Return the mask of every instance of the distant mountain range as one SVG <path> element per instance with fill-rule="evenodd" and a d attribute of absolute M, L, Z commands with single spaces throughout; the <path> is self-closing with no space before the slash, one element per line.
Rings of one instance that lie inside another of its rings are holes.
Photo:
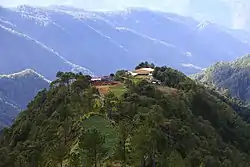
<path fill-rule="evenodd" d="M 129 69 L 135 66 L 138 62 L 145 61 L 153 62 L 158 65 L 166 65 L 178 69 L 187 74 L 192 74 L 198 72 L 212 64 L 218 61 L 230 61 L 240 56 L 250 52 L 250 36 L 247 32 L 230 30 L 207 21 L 199 22 L 191 18 L 181 16 L 174 14 L 160 12 L 139 8 L 131 8 L 123 11 L 109 12 L 92 12 L 74 8 L 62 6 L 58 6 L 38 8 L 23 5 L 16 8 L 0 8 L 0 73 L 4 74 L 22 70 L 26 68 L 31 68 L 50 79 L 54 79 L 56 71 L 80 71 L 86 74 L 91 74 L 101 75 L 110 73 L 120 68 L 124 68 Z"/>
<path fill-rule="evenodd" d="M 48 88 L 49 86 L 50 81 L 41 75 L 30 69 L 26 69 L 26 70 L 16 73 L 8 75 L 0 75 L 0 129 L 3 127 L 11 124 L 13 120 L 20 111 L 26 109 L 27 104 L 33 99 L 38 92 L 39 91 L 44 88 Z"/>

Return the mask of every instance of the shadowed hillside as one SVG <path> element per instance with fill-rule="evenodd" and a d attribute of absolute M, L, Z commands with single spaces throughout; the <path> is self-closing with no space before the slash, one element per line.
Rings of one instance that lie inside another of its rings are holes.
<path fill-rule="evenodd" d="M 50 81 L 48 80 L 44 77 L 32 70 L 28 69 L 25 70 L 14 74 L 6 75 L 0 75 L 0 101 L 1 105 L 0 112 L 0 128 L 1 128 L 7 125 L 11 125 L 12 122 L 21 110 L 26 109 L 27 104 L 30 102 L 41 89 L 48 88 Z"/>

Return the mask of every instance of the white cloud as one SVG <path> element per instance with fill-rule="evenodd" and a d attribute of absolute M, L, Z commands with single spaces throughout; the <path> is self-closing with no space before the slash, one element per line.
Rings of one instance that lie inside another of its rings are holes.
<path fill-rule="evenodd" d="M 205 70 L 203 68 L 196 66 L 192 64 L 183 64 L 185 63 L 181 64 L 183 67 L 193 68 L 199 70 Z"/>

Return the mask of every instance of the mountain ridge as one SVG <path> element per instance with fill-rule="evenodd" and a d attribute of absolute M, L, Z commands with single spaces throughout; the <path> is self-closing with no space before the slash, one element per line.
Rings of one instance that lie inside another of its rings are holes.
<path fill-rule="evenodd" d="M 47 82 L 49 83 L 52 82 L 40 74 L 35 71 L 36 70 L 30 69 L 26 69 L 22 70 L 22 71 L 10 74 L 6 74 L 0 75 L 0 79 L 3 78 L 12 78 L 21 77 L 29 75 L 36 75 L 40 78 L 41 78 Z"/>
<path fill-rule="evenodd" d="M 65 7 L 43 7 L 21 6 L 18 8 L 5 9 L 1 14 L 1 24 L 6 27 L 10 27 L 40 42 L 54 51 L 68 61 L 91 70 L 95 75 L 104 75 L 113 71 L 119 68 L 129 69 L 135 65 L 135 62 L 146 60 L 160 65 L 165 64 L 178 69 L 187 74 L 192 74 L 198 72 L 202 69 L 207 67 L 217 61 L 229 61 L 234 59 L 239 56 L 250 52 L 249 44 L 244 41 L 249 41 L 236 33 L 232 30 L 224 29 L 214 26 L 197 21 L 189 17 L 185 17 L 175 14 L 135 8 L 116 12 L 98 12 L 88 11 L 81 9 Z M 68 72 L 72 65 L 65 67 L 65 61 L 54 58 L 53 61 L 57 62 L 56 65 L 49 64 L 48 66 L 54 69 L 48 77 L 48 71 L 44 70 L 43 65 L 34 63 L 32 68 L 53 81 L 54 73 L 59 70 Z M 46 58 L 40 62 L 51 59 L 48 55 L 54 55 L 54 53 L 45 52 Z M 35 48 L 37 57 L 40 58 L 41 49 Z M 90 71 L 82 69 L 83 72 L 88 73 Z M 0 70 L 8 73 L 14 71 Z M 196 27 L 202 24 L 203 28 Z M 19 52 L 25 54 L 26 50 Z M 27 42 L 27 46 L 33 44 Z M 26 61 L 31 61 L 35 61 L 31 59 Z"/>
<path fill-rule="evenodd" d="M 47 58 L 51 60 L 51 59 L 56 61 L 59 66 L 58 67 L 54 73 L 59 70 L 63 70 L 63 68 L 68 70 L 71 69 L 71 71 L 80 72 L 87 73 L 85 74 L 93 75 L 93 73 L 89 71 L 89 70 L 78 65 L 72 63 L 67 60 L 63 57 L 57 52 L 53 49 L 49 47 L 43 43 L 37 40 L 22 32 L 17 30 L 17 25 L 14 24 L 9 21 L 5 20 L 2 18 L 0 18 L 0 26 L 1 30 L 8 32 L 14 37 L 15 35 L 19 37 L 18 38 L 22 37 L 25 40 L 29 41 L 30 44 L 31 42 L 36 45 L 36 48 L 41 47 L 37 50 L 35 50 L 39 53 L 40 52 L 39 49 L 42 50 L 44 49 L 45 55 L 52 56 L 54 57 L 49 58 Z M 2 68 L 1 73 L 10 73 L 14 71 L 22 70 L 24 68 L 29 68 L 33 66 L 34 66 L 33 62 L 28 62 L 31 60 L 25 60 L 27 61 L 22 63 L 25 64 L 30 63 L 30 65 L 28 67 L 27 65 L 21 68 L 14 70 L 10 71 L 3 69 Z M 3 40 L 5 41 L 2 41 L 3 47 L 7 42 L 4 38 Z M 44 74 L 44 70 L 43 72 L 42 69 L 38 69 L 39 71 L 40 72 Z M 27 50 L 28 51 L 21 51 L 24 52 L 27 54 L 32 54 L 30 53 L 26 53 L 27 52 L 32 52 Z M 48 77 L 52 78 L 51 77 L 52 74 L 51 73 Z M 10 51 L 7 50 L 7 56 Z M 3 56 L 4 56 L 4 52 L 0 55 Z M 3 32 L 4 33 L 3 35 L 9 35 Z M 17 40 L 17 37 L 15 37 L 17 42 L 18 41 L 20 40 Z M 30 56 L 34 56 L 32 55 L 27 55 Z M 49 66 L 52 68 L 52 65 Z M 14 47 L 17 47 L 15 46 L 11 45 Z M 37 57 L 35 58 L 39 58 L 41 57 Z M 58 60 L 54 60 L 57 59 L 58 56 Z M 13 56 L 13 52 L 12 55 L 10 56 Z M 17 55 L 19 54 L 18 52 Z"/>
<path fill-rule="evenodd" d="M 10 74 L 0 75 L 0 109 L 0 128 L 11 125 L 12 122 L 20 112 L 26 108 L 28 104 L 40 90 L 47 88 L 51 82 L 51 81 L 47 79 L 43 76 L 35 71 L 31 69 L 25 69 L 25 70 L 15 73 Z"/>

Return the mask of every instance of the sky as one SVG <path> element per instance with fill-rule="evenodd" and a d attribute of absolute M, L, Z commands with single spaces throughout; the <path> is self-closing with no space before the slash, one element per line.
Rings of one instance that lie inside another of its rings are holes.
<path fill-rule="evenodd" d="M 38 6 L 61 5 L 68 5 L 83 8 L 87 10 L 116 10 L 123 9 L 127 7 L 142 7 L 169 12 L 173 12 L 178 14 L 192 16 L 192 17 L 205 16 L 210 19 L 216 22 L 221 22 L 222 25 L 230 26 L 234 28 L 245 28 L 250 21 L 250 0 L 0 0 L 0 5 L 5 6 L 15 6 L 23 4 L 33 5 Z"/>

